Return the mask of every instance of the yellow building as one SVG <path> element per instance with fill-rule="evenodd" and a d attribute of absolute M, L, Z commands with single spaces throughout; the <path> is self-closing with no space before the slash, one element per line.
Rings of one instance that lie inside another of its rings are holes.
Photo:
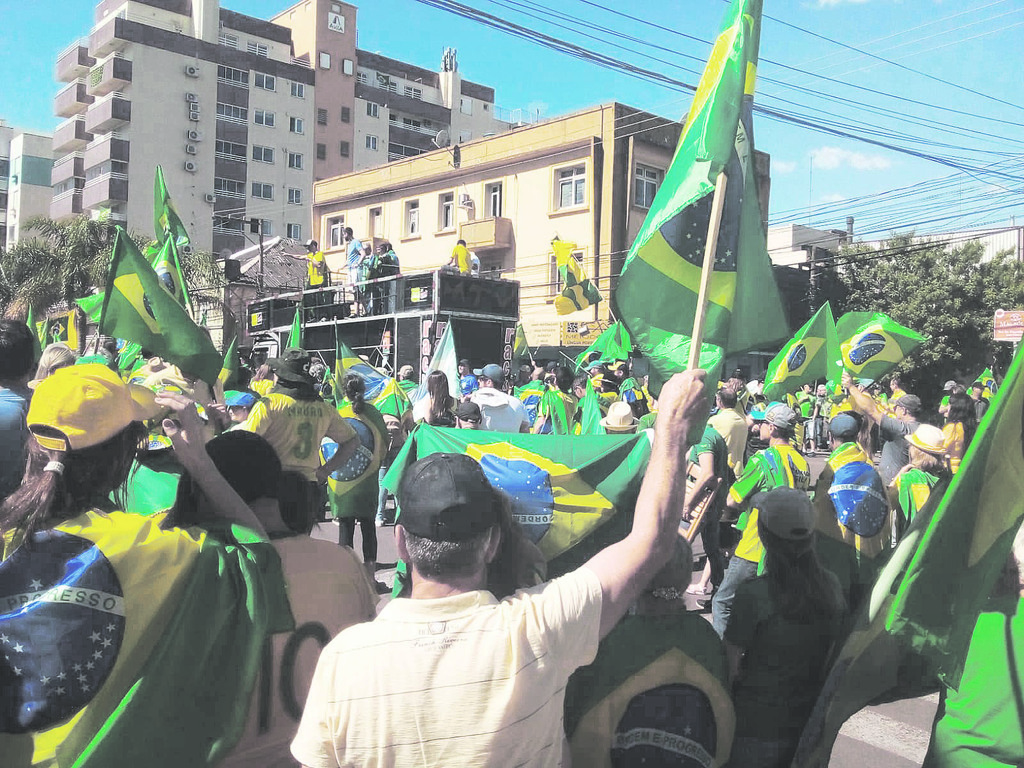
<path fill-rule="evenodd" d="M 482 273 L 521 282 L 521 316 L 531 346 L 571 346 L 588 342 L 609 319 L 609 297 L 631 242 L 641 226 L 672 157 L 682 125 L 615 102 L 397 162 L 320 181 L 314 185 L 313 226 L 337 283 L 347 275 L 343 229 L 350 226 L 362 242 L 391 241 L 404 272 L 435 269 L 447 263 L 458 240 L 463 239 L 480 260 Z M 574 242 L 584 273 L 594 281 L 606 299 L 595 307 L 565 317 L 555 314 L 554 299 L 561 288 L 550 244 L 555 237 Z M 761 183 L 762 211 L 767 209 L 767 183 Z M 767 156 L 758 156 L 758 166 L 767 165 Z"/>

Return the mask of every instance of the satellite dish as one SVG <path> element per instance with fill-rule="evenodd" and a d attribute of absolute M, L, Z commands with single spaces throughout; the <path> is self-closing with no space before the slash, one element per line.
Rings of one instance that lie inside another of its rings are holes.
<path fill-rule="evenodd" d="M 447 129 L 441 129 L 436 135 L 432 141 L 437 148 L 444 148 L 450 145 L 450 135 Z"/>

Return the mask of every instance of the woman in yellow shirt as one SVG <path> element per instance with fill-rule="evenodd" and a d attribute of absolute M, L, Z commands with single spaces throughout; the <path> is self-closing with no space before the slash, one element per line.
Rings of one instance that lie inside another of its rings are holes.
<path fill-rule="evenodd" d="M 968 395 L 953 393 L 950 397 L 946 423 L 943 427 L 944 447 L 948 457 L 951 471 L 955 474 L 958 470 L 964 454 L 976 430 L 977 425 L 973 401 Z"/>

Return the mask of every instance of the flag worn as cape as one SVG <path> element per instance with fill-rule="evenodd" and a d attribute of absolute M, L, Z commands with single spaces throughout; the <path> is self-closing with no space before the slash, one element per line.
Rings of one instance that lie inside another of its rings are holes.
<path fill-rule="evenodd" d="M 295 308 L 295 312 L 285 347 L 287 348 L 303 348 L 302 335 L 302 306 L 300 302 Z"/>
<path fill-rule="evenodd" d="M 583 368 L 592 363 L 609 363 L 616 360 L 627 360 L 632 350 L 633 344 L 629 331 L 622 322 L 615 322 L 599 335 L 589 347 L 575 359 L 577 369 Z"/>
<path fill-rule="evenodd" d="M 394 493 L 406 468 L 418 459 L 436 452 L 453 452 L 471 456 L 478 461 L 492 484 L 511 499 L 513 516 L 522 526 L 527 537 L 538 546 L 548 561 L 548 578 L 566 573 L 586 561 L 592 554 L 629 533 L 637 494 L 650 454 L 650 442 L 645 435 L 565 436 L 492 433 L 483 431 L 437 428 L 421 422 L 409 438 L 384 478 L 383 485 Z"/>
<path fill-rule="evenodd" d="M 577 248 L 576 242 L 563 241 L 556 238 L 551 242 L 557 269 L 562 281 L 563 287 L 559 295 L 554 301 L 557 315 L 565 315 L 581 311 L 602 301 L 601 294 L 585 274 L 579 261 L 572 255 Z"/>
<path fill-rule="evenodd" d="M 540 404 L 542 398 L 548 390 L 548 386 L 543 380 L 533 380 L 522 386 L 514 387 L 514 395 L 523 403 L 528 419 L 529 423 L 532 427 L 536 420 Z"/>
<path fill-rule="evenodd" d="M 209 383 L 214 383 L 221 368 L 221 356 L 206 333 L 195 324 L 183 308 L 167 291 L 150 264 L 145 260 L 133 241 L 121 227 L 117 228 L 100 322 L 100 333 L 133 342 L 176 365 L 185 373 L 196 376 Z"/>
<path fill-rule="evenodd" d="M 827 301 L 819 309 L 770 362 L 765 376 L 764 395 L 772 400 L 780 400 L 784 394 L 798 391 L 801 385 L 819 380 L 839 380 L 841 373 L 838 360 L 839 347 L 835 324 L 830 305 Z"/>
<path fill-rule="evenodd" d="M 723 356 L 783 342 L 790 334 L 768 255 L 754 173 L 752 111 L 761 18 L 761 0 L 733 0 L 699 83 L 675 155 L 641 229 L 631 247 L 613 296 L 614 309 L 651 365 L 651 391 L 657 395 L 664 380 L 687 367 L 716 179 L 723 170 L 728 179 L 709 295 L 700 366 L 715 369 Z"/>
<path fill-rule="evenodd" d="M 458 369 L 458 359 L 452 322 L 448 322 L 442 335 L 435 348 L 428 367 L 423 373 L 423 380 L 416 388 L 408 393 L 409 401 L 414 404 L 427 394 L 426 375 L 434 371 L 441 371 L 447 376 L 449 393 L 457 402 L 461 397 L 460 386 L 460 377 Z"/>
<path fill-rule="evenodd" d="M 218 375 L 218 381 L 227 389 L 234 383 L 238 376 L 239 364 L 239 357 L 237 347 L 237 337 L 233 336 L 230 341 L 225 351 L 222 363 L 221 371 Z"/>
<path fill-rule="evenodd" d="M 365 385 L 365 401 L 373 405 L 382 414 L 400 418 L 411 406 L 406 392 L 397 384 L 396 380 L 379 371 L 364 360 L 359 355 L 340 339 L 335 328 L 335 363 L 334 367 L 336 386 L 335 391 L 340 399 L 342 389 L 341 384 L 346 373 L 354 373 L 363 378 Z"/>
<path fill-rule="evenodd" d="M 32 547 L 19 546 L 0 565 L 0 632 L 12 689 L 0 702 L 0 750 L 6 767 L 21 768 L 40 763 L 94 768 L 213 766 L 235 745 L 244 724 L 247 702 L 254 685 L 266 633 L 292 628 L 278 555 L 269 542 L 223 545 L 202 530 L 160 529 L 164 516 L 145 517 L 119 512 L 104 514 L 90 512 L 33 536 Z"/>
<path fill-rule="evenodd" d="M 802 737 L 794 766 L 805 768 L 825 766 L 842 723 L 872 700 L 915 696 L 937 685 L 938 680 L 957 687 L 975 623 L 1010 553 L 1015 534 L 1024 518 L 1024 353 L 1018 352 L 1003 386 L 986 413 L 956 475 L 944 494 L 937 485 L 879 576 L 853 630 L 836 660 Z"/>
<path fill-rule="evenodd" d="M 329 476 L 327 494 L 330 511 L 335 518 L 348 517 L 365 517 L 369 511 L 376 509 L 379 489 L 379 469 L 387 453 L 388 443 L 388 432 L 384 421 L 379 411 L 369 403 L 362 414 L 355 414 L 350 403 L 345 403 L 338 408 L 339 413 L 354 430 L 360 442 L 356 452 L 344 465 Z M 325 463 L 333 457 L 338 448 L 338 444 L 325 437 L 321 442 L 320 451 L 321 462 Z"/>
<path fill-rule="evenodd" d="M 883 313 L 861 312 L 847 312 L 837 321 L 836 328 L 841 354 L 841 364 L 856 377 L 877 380 L 891 371 L 910 353 L 928 339 L 924 336 L 894 321 Z"/>
<path fill-rule="evenodd" d="M 996 383 L 991 368 L 986 368 L 974 381 L 980 382 L 984 387 L 982 394 L 983 397 L 990 399 L 997 389 Z"/>

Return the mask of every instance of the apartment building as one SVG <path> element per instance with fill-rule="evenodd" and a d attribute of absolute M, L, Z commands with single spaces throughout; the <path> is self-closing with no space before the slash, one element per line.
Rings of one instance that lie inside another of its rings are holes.
<path fill-rule="evenodd" d="M 335 0 L 303 0 L 270 20 L 291 29 L 296 56 L 317 70 L 314 180 L 324 179 L 431 151 L 440 131 L 452 145 L 507 130 L 522 117 L 496 108 L 494 89 L 463 79 L 459 70 L 456 50 L 449 48 L 442 52 L 439 71 L 432 71 L 415 65 L 357 48 L 357 7 Z"/>
<path fill-rule="evenodd" d="M 301 240 L 308 235 L 313 164 L 314 71 L 307 63 L 293 60 L 291 32 L 285 27 L 221 8 L 218 0 L 103 0 L 96 5 L 95 24 L 88 37 L 71 44 L 57 59 L 56 79 L 67 84 L 55 97 L 54 112 L 65 119 L 54 132 L 51 217 L 61 218 L 86 212 L 148 232 L 153 214 L 153 179 L 156 166 L 161 164 L 173 201 L 196 247 L 224 255 L 248 246 L 249 221 L 255 218 L 265 235 L 282 235 Z"/>
<path fill-rule="evenodd" d="M 23 225 L 33 218 L 48 215 L 51 194 L 50 183 L 50 171 L 52 164 L 51 139 L 49 135 L 24 131 L 7 125 L 5 121 L 0 120 L 0 247 L 12 247 L 23 235 Z"/>
<path fill-rule="evenodd" d="M 456 168 L 453 147 L 318 182 L 313 187 L 313 224 L 332 270 L 344 276 L 343 227 L 351 226 L 358 237 L 378 243 L 386 239 L 394 245 L 404 272 L 438 268 L 447 262 L 458 239 L 463 238 L 480 259 L 483 272 L 521 281 L 521 316 L 531 345 L 575 346 L 592 337 L 609 318 L 609 301 L 574 315 L 559 317 L 553 303 L 561 288 L 550 244 L 554 236 L 577 244 L 576 256 L 585 272 L 608 299 L 627 252 L 641 226 L 670 163 L 682 128 L 681 124 L 613 102 L 486 138 L 475 138 L 462 143 Z M 755 154 L 762 212 L 768 209 L 768 156 Z"/>

